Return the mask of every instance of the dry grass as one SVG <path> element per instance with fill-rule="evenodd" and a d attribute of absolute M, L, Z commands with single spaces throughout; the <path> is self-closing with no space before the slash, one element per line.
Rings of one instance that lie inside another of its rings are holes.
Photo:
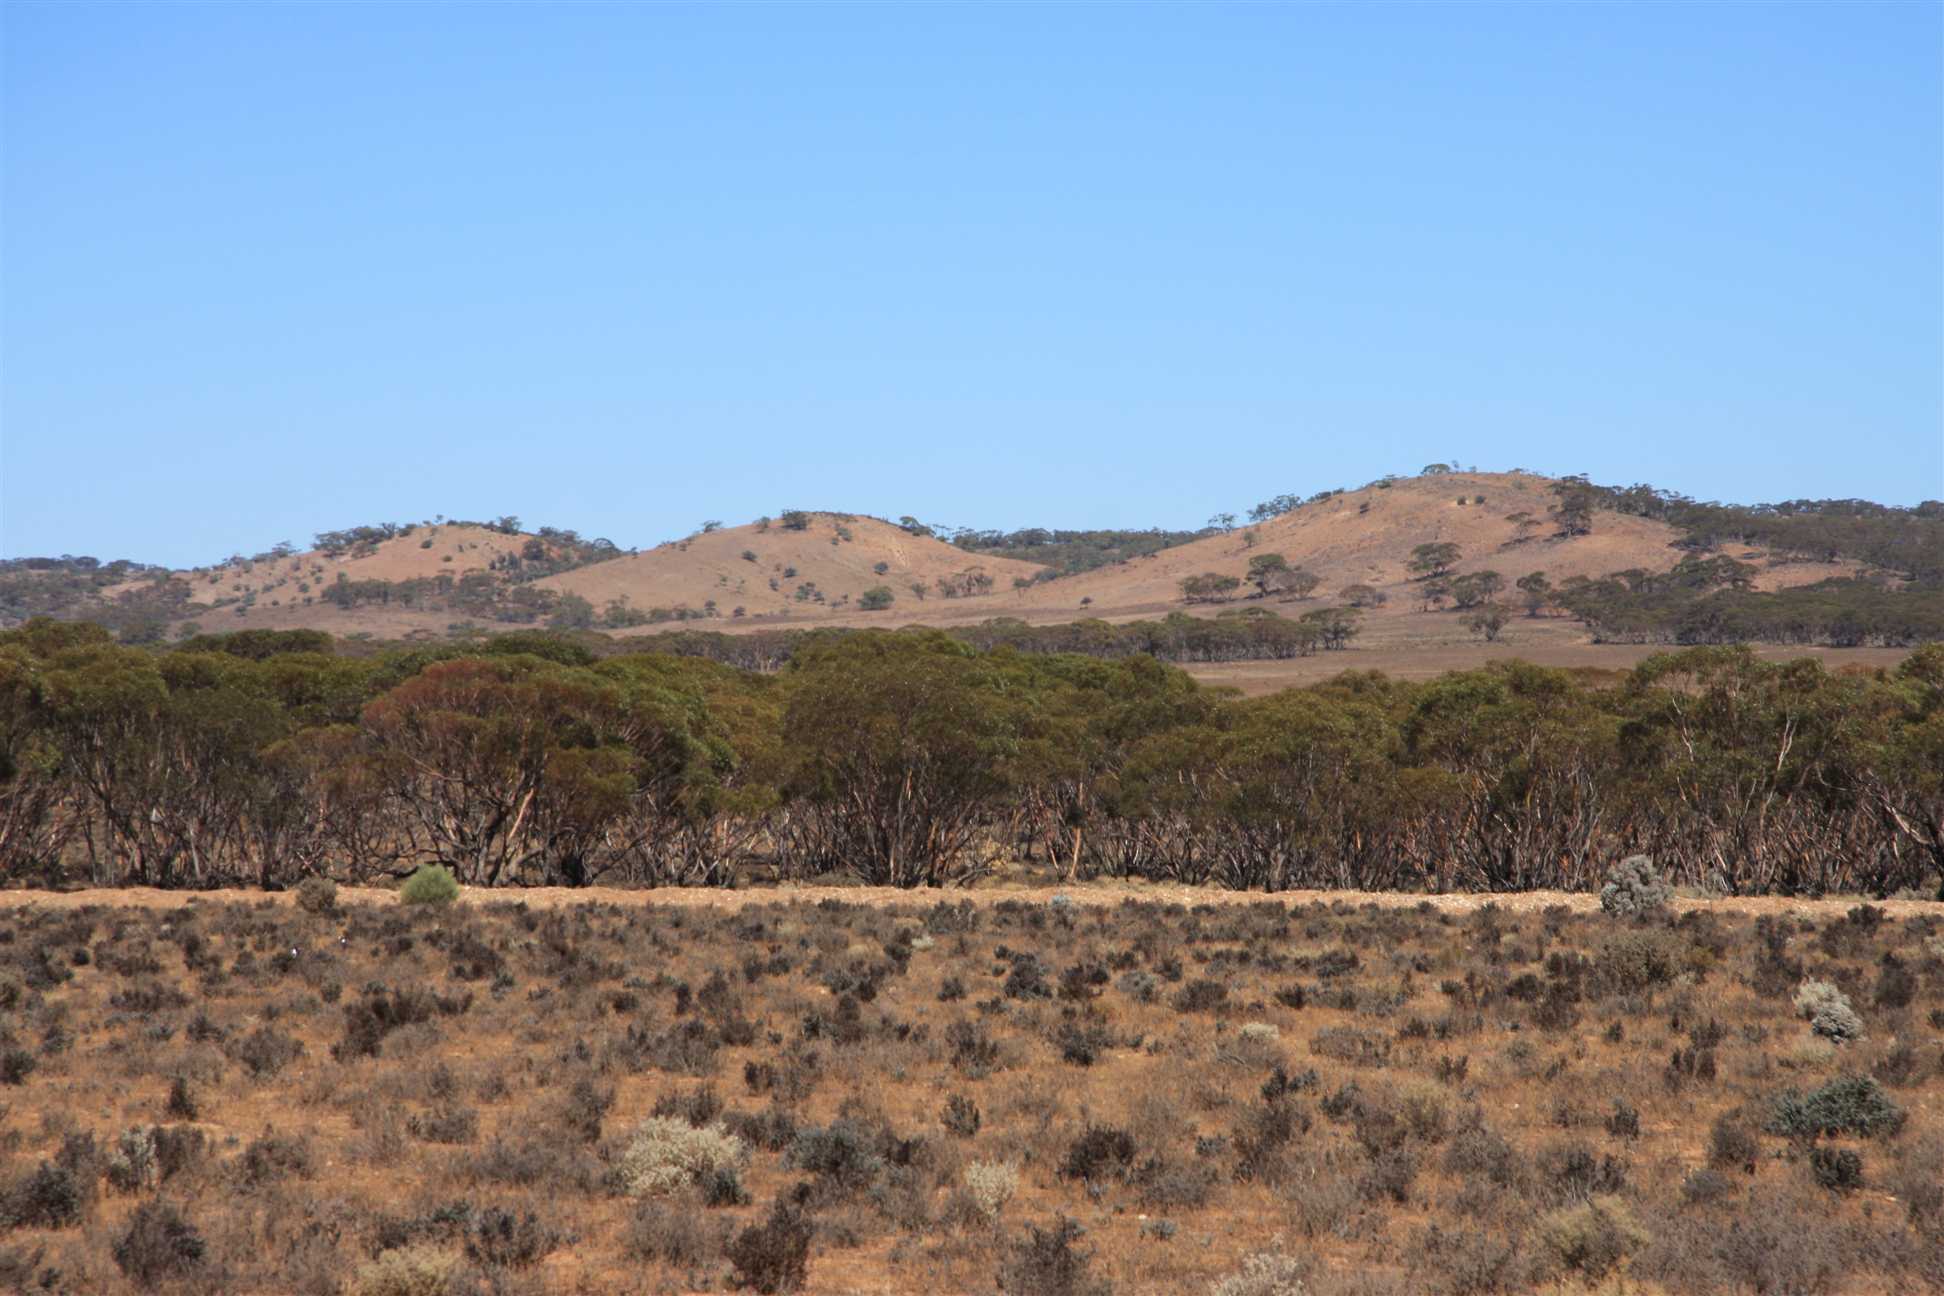
<path fill-rule="evenodd" d="M 1157 619 L 1175 611 L 1210 617 L 1233 607 L 1271 606 L 1291 616 L 1329 603 L 1346 584 L 1369 584 L 1385 591 L 1390 602 L 1368 614 L 1356 653 L 1333 653 L 1297 662 L 1245 664 L 1231 681 L 1252 692 L 1314 680 L 1343 669 L 1379 669 L 1417 679 L 1497 657 L 1518 656 L 1548 664 L 1625 667 L 1645 653 L 1596 645 L 1572 622 L 1515 620 L 1497 645 L 1472 645 L 1457 613 L 1421 613 L 1406 566 L 1412 547 L 1430 541 L 1456 541 L 1465 554 L 1456 571 L 1498 570 L 1509 580 L 1538 569 L 1553 581 L 1633 569 L 1668 571 L 1683 555 L 1674 528 L 1648 519 L 1601 511 L 1589 536 L 1520 541 L 1506 514 L 1526 512 L 1543 521 L 1555 498 L 1552 479 L 1528 473 L 1452 473 L 1348 491 L 1268 521 L 1078 575 L 1015 591 L 1013 581 L 1041 570 L 1029 561 L 975 555 L 873 518 L 816 513 L 804 532 L 747 524 L 697 535 L 543 579 L 540 587 L 583 595 L 599 610 L 618 597 L 638 608 L 717 605 L 722 616 L 704 628 L 732 633 L 782 626 L 970 625 L 1000 615 L 1043 625 L 1096 616 L 1111 621 Z M 190 579 L 198 600 L 251 588 L 260 594 L 255 606 L 213 614 L 225 629 L 318 628 L 385 639 L 444 635 L 455 613 L 368 604 L 347 612 L 291 596 L 300 578 L 316 589 L 338 578 L 395 580 L 463 573 L 520 548 L 527 538 L 446 525 L 385 542 L 363 557 L 334 559 L 307 552 L 276 562 L 218 569 Z M 1243 576 L 1251 556 L 1274 552 L 1323 578 L 1312 601 L 1184 606 L 1180 579 L 1209 571 Z M 1757 551 L 1736 549 L 1757 566 L 1756 587 L 1769 591 L 1857 573 L 1856 563 L 1773 563 Z M 993 577 L 992 594 L 961 599 L 915 598 L 909 585 L 976 568 Z M 889 612 L 859 612 L 855 598 L 878 584 L 889 587 L 898 600 Z M 794 596 L 806 582 L 825 594 L 822 604 Z"/>
<path fill-rule="evenodd" d="M 1231 1292 L 1916 1292 L 1944 1283 L 1944 1202 L 1934 1174 L 1944 1145 L 1944 925 L 1935 906 L 1699 909 L 1637 928 L 1563 905 L 1160 903 L 1082 888 L 1069 901 L 985 895 L 976 904 L 716 892 L 724 904 L 480 898 L 428 912 L 345 891 L 335 913 L 270 899 L 163 905 L 76 900 L 0 911 L 0 1050 L 30 1062 L 2 1089 L 0 1282 L 74 1292 L 132 1292 L 137 1271 L 169 1290 L 213 1292 L 681 1292 L 791 1283 L 801 1259 L 814 1292 Z M 671 1195 L 631 1193 L 641 1131 L 732 1135 L 740 1154 L 686 1159 Z M 1863 1019 L 1863 1036 L 1840 1044 L 1816 1037 L 1790 1001 L 1805 978 L 1837 986 Z M 1810 1137 L 1778 1117 L 1777 1098 L 1791 1090 L 1836 1124 L 1885 1096 L 1902 1122 Z"/>

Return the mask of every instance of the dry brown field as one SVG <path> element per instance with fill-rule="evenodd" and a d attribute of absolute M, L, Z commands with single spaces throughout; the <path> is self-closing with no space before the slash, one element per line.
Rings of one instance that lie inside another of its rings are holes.
<path fill-rule="evenodd" d="M 17 1290 L 87 1293 L 679 1293 L 703 1291 L 1062 1293 L 1917 1292 L 1944 1280 L 1944 906 L 1915 902 L 1678 899 L 1659 917 L 1609 918 L 1591 896 L 1248 895 L 1156 886 L 1087 884 L 918 893 L 838 889 L 468 892 L 451 906 L 405 906 L 387 892 L 343 890 L 329 907 L 288 894 L 144 892 L 0 894 L 0 1279 Z M 1828 983 L 1814 1024 L 1804 982 Z"/>

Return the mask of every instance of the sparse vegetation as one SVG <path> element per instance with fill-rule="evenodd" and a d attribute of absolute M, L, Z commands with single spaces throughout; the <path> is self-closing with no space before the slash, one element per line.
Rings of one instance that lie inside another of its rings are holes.
<path fill-rule="evenodd" d="M 294 897 L 261 905 L 215 894 L 178 908 L 17 907 L 0 910 L 0 969 L 17 984 L 7 1024 L 36 1062 L 7 1093 L 12 1166 L 0 1183 L 0 1228 L 101 1290 L 310 1290 L 320 1274 L 350 1293 L 706 1289 L 833 1292 L 869 1286 L 1028 1292 L 1178 1290 L 1276 1296 L 1610 1282 L 1619 1274 L 1673 1291 L 1717 1290 L 1757 1265 L 1788 1290 L 1923 1290 L 1931 1271 L 1944 1057 L 1925 1023 L 1944 1011 L 1935 915 L 1913 906 L 1836 905 L 1794 915 L 1688 911 L 1674 898 L 1615 917 L 1575 908 L 1121 900 L 1075 885 L 1052 901 L 1015 891 L 878 906 L 747 891 L 726 906 L 486 901 L 437 911 L 345 887 L 327 924 Z M 1864 995 L 1884 1024 L 1835 1048 L 1802 1022 L 1831 999 Z M 1287 734 L 1301 713 L 1278 713 L 1265 732 Z"/>

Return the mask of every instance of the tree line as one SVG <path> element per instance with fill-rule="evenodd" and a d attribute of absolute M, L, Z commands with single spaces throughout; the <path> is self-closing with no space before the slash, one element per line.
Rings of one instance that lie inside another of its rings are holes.
<path fill-rule="evenodd" d="M 1944 875 L 1944 645 L 1925 646 L 1893 671 L 1829 673 L 1813 660 L 1769 665 L 1742 647 L 1665 653 L 1611 679 L 1508 662 L 1415 684 L 1364 672 L 1254 700 L 1207 688 L 1155 658 L 984 648 L 933 630 L 871 631 L 801 640 L 773 675 L 660 651 L 597 658 L 581 644 L 540 634 L 344 657 L 312 634 L 212 636 L 163 653 L 119 645 L 97 626 L 39 620 L 0 636 L 0 871 L 12 882 L 283 887 L 313 873 L 362 882 L 437 860 L 470 884 L 700 884 L 837 875 L 901 887 L 970 881 L 1007 858 L 1067 877 L 1110 875 L 1271 890 L 1307 886 L 1424 890 L 1589 887 L 1621 856 L 1644 851 L 1678 882 L 1744 894 L 1935 889 Z"/>

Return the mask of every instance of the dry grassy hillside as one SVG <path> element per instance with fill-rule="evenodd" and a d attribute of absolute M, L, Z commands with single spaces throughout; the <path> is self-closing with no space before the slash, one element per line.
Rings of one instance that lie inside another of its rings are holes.
<path fill-rule="evenodd" d="M 1084 616 L 1126 621 L 1186 610 L 1204 616 L 1239 607 L 1270 607 L 1290 615 L 1335 602 L 1344 586 L 1363 583 L 1383 591 L 1389 602 L 1370 612 L 1363 644 L 1431 647 L 1470 638 L 1452 617 L 1422 614 L 1407 565 L 1414 547 L 1429 542 L 1455 542 L 1463 552 L 1455 573 L 1494 569 L 1510 581 L 1540 570 L 1556 585 L 1573 575 L 1596 578 L 1627 569 L 1668 570 L 1684 556 L 1673 528 L 1646 518 L 1596 511 L 1590 534 L 1559 540 L 1547 511 L 1558 502 L 1554 479 L 1516 472 L 1445 474 L 1386 482 L 1316 501 L 1267 521 L 1071 577 L 1015 587 L 1045 571 L 1030 561 L 972 553 L 871 517 L 812 512 L 801 530 L 773 521 L 716 530 L 531 581 L 530 592 L 578 595 L 602 615 L 612 607 L 705 617 L 708 628 L 729 631 L 793 624 L 860 625 L 963 625 L 1002 615 L 1045 624 Z M 494 627 L 495 618 L 431 601 L 373 600 L 345 610 L 318 597 L 338 580 L 400 582 L 462 576 L 516 560 L 538 537 L 450 524 L 417 528 L 408 534 L 333 555 L 315 551 L 182 573 L 198 606 L 191 614 L 204 629 L 319 627 L 337 634 L 386 638 L 442 636 L 456 623 Z M 1274 553 L 1322 579 L 1310 599 L 1247 601 L 1248 585 L 1227 602 L 1190 606 L 1183 601 L 1181 580 L 1206 572 L 1245 578 L 1251 558 Z M 1757 588 L 1777 589 L 1855 573 L 1855 562 L 1767 564 L 1765 553 L 1740 549 L 1728 555 L 1758 567 Z M 1569 622 L 1521 626 L 1547 639 L 1584 643 L 1584 632 Z M 866 592 L 881 587 L 893 596 L 888 609 L 861 607 Z"/>
<path fill-rule="evenodd" d="M 1661 522 L 1609 512 L 1595 512 L 1591 535 L 1553 540 L 1546 510 L 1558 502 L 1553 479 L 1522 473 L 1450 473 L 1367 487 L 1312 503 L 1265 522 L 1039 587 L 1010 602 L 1027 611 L 1086 609 L 1096 615 L 1145 613 L 1181 601 L 1180 580 L 1205 572 L 1243 577 L 1253 556 L 1278 552 L 1323 580 L 1308 606 L 1326 601 L 1347 584 L 1367 584 L 1389 593 L 1393 615 L 1410 605 L 1408 560 L 1415 545 L 1452 541 L 1463 551 L 1455 573 L 1493 569 L 1510 581 L 1531 571 L 1543 571 L 1556 584 L 1570 576 L 1598 577 L 1632 568 L 1665 572 L 1685 555 L 1671 546 L 1678 533 Z M 1791 564 L 1762 571 L 1759 587 L 1774 588 L 1826 579 L 1854 564 Z M 1520 541 L 1520 527 L 1507 517 L 1523 513 L 1541 524 Z"/>
<path fill-rule="evenodd" d="M 683 606 L 697 610 L 712 601 L 726 618 L 739 606 L 751 617 L 813 617 L 827 612 L 851 610 L 867 590 L 882 586 L 893 592 L 896 621 L 923 620 L 928 609 L 975 608 L 994 616 L 993 597 L 948 597 L 940 586 L 978 573 L 990 578 L 990 589 L 1010 592 L 1015 578 L 1030 578 L 1042 569 L 1032 563 L 969 554 L 931 537 L 914 535 L 880 519 L 814 512 L 804 530 L 791 530 L 775 522 L 721 529 L 539 581 L 540 587 L 578 594 L 600 609 L 619 597 L 642 609 Z M 926 586 L 922 598 L 912 590 L 914 582 Z"/>
<path fill-rule="evenodd" d="M 196 602 L 212 604 L 221 599 L 256 595 L 252 616 L 271 608 L 303 607 L 306 597 L 341 579 L 398 582 L 448 575 L 456 579 L 469 572 L 487 569 L 498 559 L 518 554 L 533 537 L 522 533 L 508 534 L 473 525 L 427 525 L 374 545 L 355 547 L 333 555 L 313 549 L 274 559 L 241 559 L 210 568 L 193 569 L 180 574 L 190 583 Z M 136 587 L 137 582 L 106 591 L 110 597 Z"/>

